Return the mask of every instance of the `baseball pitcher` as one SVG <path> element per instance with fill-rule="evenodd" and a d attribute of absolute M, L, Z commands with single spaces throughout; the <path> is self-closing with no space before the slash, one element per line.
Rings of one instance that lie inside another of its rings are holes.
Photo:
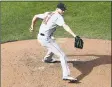
<path fill-rule="evenodd" d="M 62 16 L 64 13 L 66 9 L 65 5 L 63 3 L 59 3 L 57 6 L 56 10 L 55 11 L 47 12 L 46 12 L 42 14 L 38 14 L 33 17 L 30 29 L 30 31 L 31 33 L 34 29 L 34 25 L 35 27 L 36 22 L 38 19 L 42 19 L 43 20 L 40 27 L 39 32 L 37 36 L 38 40 L 41 44 L 43 46 L 47 48 L 48 50 L 48 51 L 43 60 L 43 62 L 49 63 L 53 63 L 57 61 L 53 58 L 53 56 L 54 54 L 58 56 L 59 56 L 61 63 L 63 75 L 62 78 L 63 80 L 76 81 L 77 79 L 70 76 L 70 72 L 69 67 L 67 63 L 67 59 L 66 61 L 67 58 L 64 52 L 63 52 L 55 41 L 55 40 L 50 37 L 52 37 L 54 32 L 56 31 L 56 27 L 59 26 L 61 26 L 75 38 L 77 37 L 70 28 L 65 22 L 63 16 Z M 74 46 L 76 47 L 75 44 Z"/>

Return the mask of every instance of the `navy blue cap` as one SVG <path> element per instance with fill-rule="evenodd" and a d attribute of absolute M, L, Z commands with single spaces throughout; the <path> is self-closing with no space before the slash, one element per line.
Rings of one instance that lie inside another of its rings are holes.
<path fill-rule="evenodd" d="M 67 10 L 66 9 L 66 7 L 63 3 L 59 3 L 57 6 L 57 8 L 59 8 L 63 11 Z"/>

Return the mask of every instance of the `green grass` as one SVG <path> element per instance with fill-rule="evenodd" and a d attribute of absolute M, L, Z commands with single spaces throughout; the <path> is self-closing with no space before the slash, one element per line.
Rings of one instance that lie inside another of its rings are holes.
<path fill-rule="evenodd" d="M 89 38 L 106 39 L 111 40 L 111 2 L 64 2 L 66 5 L 68 10 L 66 11 L 64 16 L 65 20 L 65 21 L 71 28 L 75 33 L 75 34 L 80 36 L 82 37 Z M 1 14 L 0 12 L 1 18 L 1 41 L 4 42 L 15 40 L 21 40 L 32 39 L 36 39 L 36 36 L 38 32 L 39 26 L 41 23 L 41 21 L 38 21 L 35 27 L 36 31 L 33 34 L 29 33 L 29 29 L 31 22 L 32 19 L 34 15 L 39 13 L 43 13 L 47 11 L 51 11 L 55 10 L 56 6 L 58 2 L 1 2 Z M 55 35 L 57 37 L 72 37 L 70 34 L 65 31 L 64 31 L 62 27 L 58 27 L 56 32 Z"/>

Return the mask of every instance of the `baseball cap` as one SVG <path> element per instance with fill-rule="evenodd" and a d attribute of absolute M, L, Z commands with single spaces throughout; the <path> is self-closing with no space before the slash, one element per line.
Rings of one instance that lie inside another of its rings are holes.
<path fill-rule="evenodd" d="M 57 6 L 57 8 L 59 8 L 63 11 L 67 10 L 66 9 L 66 7 L 63 3 L 59 3 Z"/>

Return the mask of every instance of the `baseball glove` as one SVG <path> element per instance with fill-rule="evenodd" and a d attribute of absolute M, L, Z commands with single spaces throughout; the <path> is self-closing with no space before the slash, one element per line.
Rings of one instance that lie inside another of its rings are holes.
<path fill-rule="evenodd" d="M 78 36 L 75 37 L 74 47 L 81 49 L 83 49 L 83 45 L 84 43 L 82 39 Z"/>

